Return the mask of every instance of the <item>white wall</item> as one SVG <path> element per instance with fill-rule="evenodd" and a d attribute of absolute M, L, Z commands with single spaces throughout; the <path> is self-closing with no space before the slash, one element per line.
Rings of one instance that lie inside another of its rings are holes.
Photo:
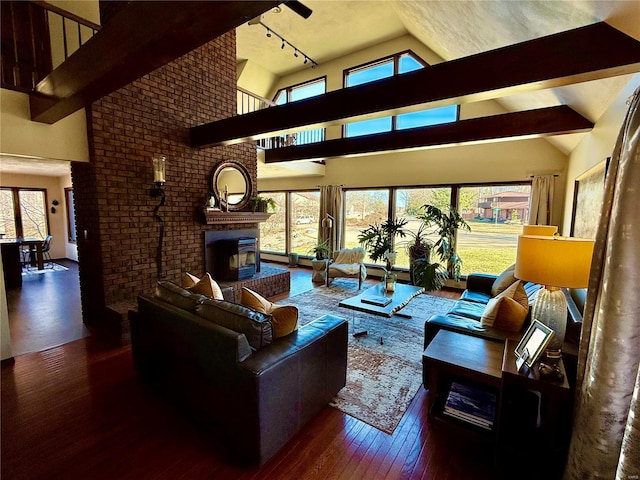
<path fill-rule="evenodd" d="M 58 177 L 14 174 L 8 173 L 2 173 L 2 186 L 12 187 L 33 188 L 42 188 L 46 189 L 47 207 L 49 226 L 49 230 L 52 237 L 51 249 L 50 254 L 53 259 L 60 258 L 68 258 L 73 260 L 77 260 L 77 251 L 74 244 L 68 244 L 67 216 L 64 191 L 64 188 L 71 186 L 71 182 L 70 175 L 63 177 Z M 56 208 L 56 213 L 52 214 L 50 211 L 51 204 L 54 199 L 58 200 L 59 204 Z"/>
<path fill-rule="evenodd" d="M 633 94 L 636 88 L 640 87 L 640 74 L 635 74 L 596 123 L 591 133 L 585 136 L 570 155 L 566 180 L 566 195 L 564 205 L 564 220 L 562 226 L 562 233 L 568 235 L 570 231 L 573 203 L 575 179 L 588 170 L 612 155 L 615 144 L 622 124 L 629 107 L 626 103 L 627 99 Z"/>

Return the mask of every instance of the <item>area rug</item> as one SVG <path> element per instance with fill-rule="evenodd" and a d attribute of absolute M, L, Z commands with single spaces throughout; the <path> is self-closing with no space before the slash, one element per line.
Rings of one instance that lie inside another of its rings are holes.
<path fill-rule="evenodd" d="M 346 318 L 349 323 L 347 385 L 331 402 L 332 406 L 389 434 L 394 431 L 422 383 L 422 358 L 425 320 L 434 314 L 447 313 L 453 304 L 453 300 L 426 294 L 416 296 L 401 312 L 410 315 L 410 319 L 397 316 L 387 318 L 338 307 L 339 301 L 358 294 L 356 281 L 345 279 L 335 279 L 329 287 L 322 286 L 277 303 L 298 306 L 300 313 L 300 324 L 305 324 L 325 314 L 330 314 Z M 366 331 L 366 335 L 354 337 L 352 333 Z"/>
<path fill-rule="evenodd" d="M 60 265 L 54 262 L 52 267 L 46 267 L 41 270 L 37 270 L 34 268 L 27 269 L 23 269 L 22 274 L 23 276 L 30 275 L 35 275 L 58 271 L 65 271 L 69 269 L 64 266 Z"/>

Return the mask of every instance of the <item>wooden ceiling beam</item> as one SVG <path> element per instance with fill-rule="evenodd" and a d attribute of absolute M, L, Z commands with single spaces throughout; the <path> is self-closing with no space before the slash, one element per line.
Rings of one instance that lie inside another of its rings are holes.
<path fill-rule="evenodd" d="M 640 71 L 640 42 L 602 22 L 576 29 L 438 64 L 416 71 L 363 85 L 329 92 L 323 95 L 190 128 L 190 144 L 195 147 L 230 144 L 288 133 L 424 109 L 498 98 L 504 96 L 627 74 Z"/>
<path fill-rule="evenodd" d="M 267 0 L 263 1 L 186 1 L 174 2 L 152 1 L 132 1 L 117 14 L 98 33 L 37 85 L 34 94 L 30 94 L 31 120 L 51 124 L 204 44 L 281 3 L 280 1 Z"/>
<path fill-rule="evenodd" d="M 574 133 L 582 133 L 590 131 L 594 124 L 567 106 L 558 106 L 539 109 L 464 120 L 453 123 L 395 131 L 391 132 L 350 138 L 344 138 L 315 143 L 265 150 L 265 164 L 303 160 L 317 160 L 331 157 L 364 155 L 387 151 L 420 149 L 433 147 L 503 140 L 501 141 Z"/>

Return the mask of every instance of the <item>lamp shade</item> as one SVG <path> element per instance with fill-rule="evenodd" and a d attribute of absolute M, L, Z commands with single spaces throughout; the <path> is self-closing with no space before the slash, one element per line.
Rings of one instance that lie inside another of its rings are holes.
<path fill-rule="evenodd" d="M 522 235 L 552 236 L 558 232 L 558 227 L 549 225 L 524 225 L 523 228 Z"/>
<path fill-rule="evenodd" d="M 587 288 L 594 245 L 594 240 L 569 237 L 523 235 L 518 237 L 517 256 L 516 261 L 515 278 L 548 286 L 572 288 Z"/>

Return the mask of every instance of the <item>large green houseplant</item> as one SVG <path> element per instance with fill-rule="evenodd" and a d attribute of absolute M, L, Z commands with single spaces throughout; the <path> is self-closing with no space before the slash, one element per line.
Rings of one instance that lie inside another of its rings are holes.
<path fill-rule="evenodd" d="M 432 262 L 430 258 L 417 258 L 413 270 L 415 284 L 423 286 L 427 290 L 436 290 L 441 289 L 448 277 L 459 282 L 462 262 L 460 257 L 455 250 L 455 234 L 458 229 L 470 230 L 469 226 L 461 215 L 453 207 L 446 212 L 435 206 L 427 204 L 422 207 L 423 211 L 416 217 L 424 223 L 426 229 L 432 229 L 439 239 L 434 243 L 432 251 L 438 256 L 438 261 Z"/>
<path fill-rule="evenodd" d="M 390 271 L 393 265 L 394 251 L 394 240 L 396 236 L 401 237 L 405 237 L 406 233 L 403 228 L 407 225 L 407 220 L 403 218 L 397 219 L 386 219 L 382 224 L 375 223 L 361 231 L 358 237 L 359 242 L 368 253 L 373 261 L 385 260 L 387 271 Z"/>

